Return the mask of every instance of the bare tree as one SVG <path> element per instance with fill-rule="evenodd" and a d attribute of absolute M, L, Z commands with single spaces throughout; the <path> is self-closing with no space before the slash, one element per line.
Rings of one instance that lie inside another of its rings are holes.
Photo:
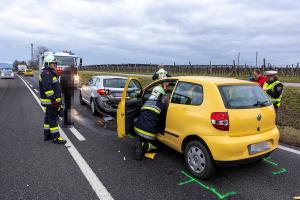
<path fill-rule="evenodd" d="M 39 56 L 43 53 L 47 51 L 50 51 L 48 50 L 50 49 L 45 46 L 37 46 L 39 47 L 35 48 L 33 57 L 33 61 L 31 61 L 29 62 L 31 67 L 35 69 L 39 68 L 38 67 Z"/>

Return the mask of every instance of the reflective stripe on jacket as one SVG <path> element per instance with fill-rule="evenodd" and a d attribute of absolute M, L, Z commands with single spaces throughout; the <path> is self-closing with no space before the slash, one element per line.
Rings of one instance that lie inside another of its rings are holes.
<path fill-rule="evenodd" d="M 272 90 L 274 93 L 274 90 L 275 86 L 281 83 L 281 82 L 277 80 L 277 81 L 272 82 L 274 83 L 268 84 L 266 81 L 263 86 L 263 90 L 267 91 L 268 90 Z M 278 107 L 279 107 L 281 103 L 282 93 L 281 94 L 278 98 L 273 98 L 272 96 L 268 95 L 269 96 L 272 103 Z"/>
<path fill-rule="evenodd" d="M 41 104 L 44 106 L 51 105 L 51 100 L 54 101 L 61 102 L 61 88 L 56 74 L 53 69 L 48 68 L 44 68 L 41 73 L 39 77 L 40 98 Z"/>

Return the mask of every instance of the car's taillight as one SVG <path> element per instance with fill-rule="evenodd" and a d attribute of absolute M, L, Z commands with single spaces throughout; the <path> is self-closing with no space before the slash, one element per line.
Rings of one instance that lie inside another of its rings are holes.
<path fill-rule="evenodd" d="M 219 130 L 225 131 L 229 131 L 229 116 L 227 112 L 213 112 L 211 115 L 211 122 L 214 127 Z"/>
<path fill-rule="evenodd" d="M 104 89 L 99 89 L 98 88 L 97 93 L 101 95 L 105 95 L 106 93 Z"/>
<path fill-rule="evenodd" d="M 98 89 L 97 92 L 98 94 L 103 95 L 110 95 L 111 93 L 111 91 L 109 90 L 102 89 Z"/>

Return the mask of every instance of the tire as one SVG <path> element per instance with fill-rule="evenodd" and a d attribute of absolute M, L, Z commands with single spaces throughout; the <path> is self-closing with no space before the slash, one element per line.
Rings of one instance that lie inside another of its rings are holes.
<path fill-rule="evenodd" d="M 97 114 L 98 116 L 98 112 L 95 106 L 95 102 L 93 98 L 92 97 L 90 106 L 92 114 L 96 116 Z"/>
<path fill-rule="evenodd" d="M 216 170 L 216 166 L 214 161 L 209 151 L 205 145 L 201 142 L 197 140 L 192 140 L 194 141 L 189 142 L 185 148 L 184 153 L 185 162 L 186 166 L 191 174 L 198 178 L 202 179 L 206 179 L 211 177 L 215 172 Z"/>
<path fill-rule="evenodd" d="M 81 91 L 79 95 L 79 100 L 81 105 L 85 105 L 85 103 L 82 98 Z"/>

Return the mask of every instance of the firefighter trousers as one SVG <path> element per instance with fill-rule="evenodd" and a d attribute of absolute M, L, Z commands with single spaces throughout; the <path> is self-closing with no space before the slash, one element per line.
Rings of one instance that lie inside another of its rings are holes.
<path fill-rule="evenodd" d="M 51 139 L 54 139 L 59 137 L 60 136 L 59 131 L 58 123 L 59 111 L 58 112 L 59 108 L 58 106 L 57 108 L 49 105 L 45 107 L 45 111 L 44 126 L 44 134 L 47 136 L 51 137 Z"/>

